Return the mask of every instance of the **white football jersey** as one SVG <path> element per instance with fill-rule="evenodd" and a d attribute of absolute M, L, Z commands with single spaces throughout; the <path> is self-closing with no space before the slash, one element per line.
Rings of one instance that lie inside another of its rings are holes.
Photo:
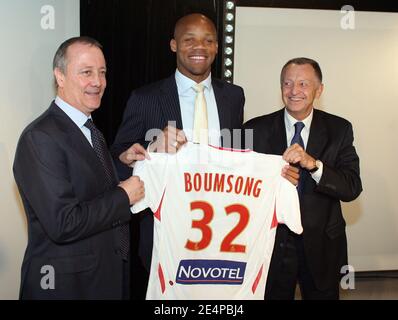
<path fill-rule="evenodd" d="M 136 163 L 134 171 L 145 183 L 145 198 L 132 207 L 132 212 L 137 213 L 149 207 L 154 214 L 154 235 L 152 261 L 146 299 L 263 299 L 267 275 L 274 244 L 277 223 L 284 223 L 295 233 L 302 233 L 299 203 L 296 188 L 281 176 L 281 170 L 286 163 L 281 156 L 262 154 L 247 150 L 231 150 L 216 148 L 211 146 L 186 143 L 177 154 L 150 153 L 151 160 L 146 160 Z"/>

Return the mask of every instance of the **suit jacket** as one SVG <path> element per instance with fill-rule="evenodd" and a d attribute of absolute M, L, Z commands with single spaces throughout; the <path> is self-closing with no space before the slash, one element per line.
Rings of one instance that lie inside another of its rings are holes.
<path fill-rule="evenodd" d="M 151 135 L 145 139 L 147 133 L 152 129 L 162 130 L 167 126 L 169 121 L 175 121 L 177 129 L 183 129 L 182 119 L 175 75 L 136 90 L 132 94 L 127 104 L 124 114 L 123 120 L 111 149 L 116 164 L 120 179 L 123 180 L 132 175 L 132 169 L 122 163 L 118 160 L 118 156 L 133 144 L 137 142 L 146 147 L 151 139 Z M 212 83 L 218 110 L 220 125 L 220 129 L 241 129 L 243 121 L 243 111 L 245 99 L 243 90 L 241 87 L 219 80 L 213 78 Z M 140 235 L 140 241 L 139 250 L 145 266 L 149 271 L 152 249 L 153 225 L 152 217 L 148 212 L 142 216 Z M 222 145 L 227 147 L 231 146 L 226 141 L 222 141 Z"/>
<path fill-rule="evenodd" d="M 121 234 L 120 225 L 129 221 L 131 216 L 128 197 L 124 190 L 118 187 L 110 188 L 107 184 L 104 170 L 91 145 L 78 127 L 59 107 L 52 103 L 48 110 L 26 128 L 22 134 L 18 143 L 13 167 L 15 179 L 19 189 L 27 217 L 28 229 L 28 243 L 22 266 L 20 297 L 24 299 L 122 299 L 122 259 L 120 253 Z M 54 289 L 43 290 L 42 284 L 47 282 L 51 273 L 44 266 L 51 266 L 54 272 Z"/>
<path fill-rule="evenodd" d="M 314 110 L 306 152 L 316 159 L 323 161 L 323 173 L 318 186 L 307 171 L 303 170 L 300 177 L 303 181 L 303 189 L 300 199 L 301 217 L 303 228 L 303 238 L 305 255 L 311 273 L 314 278 L 316 286 L 321 290 L 334 285 L 339 280 L 341 267 L 347 264 L 347 243 L 345 231 L 345 221 L 342 215 L 340 201 L 351 201 L 358 197 L 362 190 L 359 166 L 359 159 L 353 145 L 353 134 L 352 125 L 344 119 L 319 110 Z M 245 123 L 244 128 L 254 130 L 254 150 L 258 152 L 282 155 L 287 147 L 287 142 L 284 118 L 284 109 L 271 114 L 255 118 Z M 269 274 L 272 275 L 272 266 Z M 278 259 L 277 255 L 272 257 Z"/>

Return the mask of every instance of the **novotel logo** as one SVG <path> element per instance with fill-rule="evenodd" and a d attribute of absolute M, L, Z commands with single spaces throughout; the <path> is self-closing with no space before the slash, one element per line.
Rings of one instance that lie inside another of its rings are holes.
<path fill-rule="evenodd" d="M 239 285 L 243 283 L 246 266 L 246 262 L 241 262 L 225 260 L 181 260 L 177 270 L 176 283 L 183 284 L 218 284 Z"/>

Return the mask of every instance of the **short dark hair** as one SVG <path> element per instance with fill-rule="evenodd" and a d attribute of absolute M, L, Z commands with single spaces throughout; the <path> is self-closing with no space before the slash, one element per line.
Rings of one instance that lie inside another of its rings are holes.
<path fill-rule="evenodd" d="M 96 40 L 90 37 L 86 36 L 81 36 L 79 37 L 74 37 L 67 40 L 62 43 L 57 50 L 54 57 L 53 62 L 53 70 L 57 69 L 56 68 L 60 69 L 62 73 L 65 73 L 67 65 L 67 49 L 72 45 L 76 43 L 86 44 L 92 46 L 96 47 L 102 50 L 102 45 Z M 56 88 L 58 87 L 58 85 L 56 79 L 54 79 Z"/>
<path fill-rule="evenodd" d="M 303 65 L 308 64 L 312 66 L 315 72 L 315 74 L 319 81 L 322 83 L 322 72 L 318 62 L 312 59 L 304 57 L 297 57 L 299 58 L 294 58 L 289 60 L 283 67 L 281 71 L 280 80 L 282 86 L 284 74 L 287 67 L 292 64 L 301 65 Z"/>

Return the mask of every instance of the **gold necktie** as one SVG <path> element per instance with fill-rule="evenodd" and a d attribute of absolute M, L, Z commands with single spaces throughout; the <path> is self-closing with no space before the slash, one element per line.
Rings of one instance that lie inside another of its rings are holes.
<path fill-rule="evenodd" d="M 197 84 L 192 87 L 197 93 L 195 101 L 194 119 L 193 138 L 193 142 L 197 143 L 208 144 L 208 125 L 207 106 L 204 94 L 204 86 L 201 84 Z"/>

